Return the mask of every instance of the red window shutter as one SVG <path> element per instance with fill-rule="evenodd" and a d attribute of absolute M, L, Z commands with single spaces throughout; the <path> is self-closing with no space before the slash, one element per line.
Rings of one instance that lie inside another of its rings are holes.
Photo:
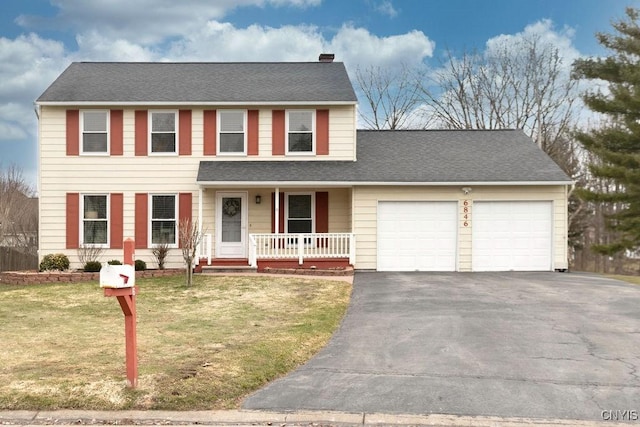
<path fill-rule="evenodd" d="M 281 192 L 279 194 L 279 233 L 284 233 L 285 229 L 284 224 L 285 226 L 285 194 Z M 275 193 L 271 192 L 271 207 L 272 205 L 271 214 L 271 232 L 275 234 Z"/>
<path fill-rule="evenodd" d="M 285 110 L 272 110 L 272 155 L 285 155 Z"/>
<path fill-rule="evenodd" d="M 79 248 L 79 229 L 80 225 L 79 198 L 79 193 L 66 193 L 66 249 L 75 249 Z"/>
<path fill-rule="evenodd" d="M 147 248 L 148 240 L 148 195 L 145 193 L 135 193 L 135 247 L 138 249 L 143 249 Z"/>
<path fill-rule="evenodd" d="M 247 150 L 248 155 L 259 155 L 259 110 L 248 110 L 248 118 L 247 141 L 248 145 Z"/>
<path fill-rule="evenodd" d="M 66 156 L 75 156 L 79 155 L 79 140 L 80 136 L 79 123 L 79 110 L 66 110 Z"/>
<path fill-rule="evenodd" d="M 110 155 L 115 156 L 119 156 L 123 155 L 123 110 L 110 110 Z"/>
<path fill-rule="evenodd" d="M 147 156 L 148 138 L 148 121 L 147 114 L 148 114 L 146 110 L 135 110 L 135 156 Z"/>
<path fill-rule="evenodd" d="M 178 232 L 180 229 L 180 224 L 184 221 L 192 221 L 192 193 L 180 193 L 179 196 L 179 208 L 178 206 L 179 213 Z M 180 240 L 178 237 L 178 243 Z M 182 245 L 179 246 L 182 247 Z"/>
<path fill-rule="evenodd" d="M 191 146 L 192 142 L 192 114 L 191 110 L 179 110 L 179 155 L 192 155 L 192 150 Z"/>
<path fill-rule="evenodd" d="M 329 155 L 329 110 L 316 110 L 316 155 Z"/>
<path fill-rule="evenodd" d="M 122 249 L 123 247 L 123 193 L 112 193 L 110 196 L 110 248 L 115 249 Z"/>
<path fill-rule="evenodd" d="M 316 192 L 315 217 L 315 232 L 320 233 L 329 233 L 329 209 L 328 205 L 329 199 L 329 192 Z"/>
<path fill-rule="evenodd" d="M 205 110 L 203 119 L 204 121 L 204 126 L 203 130 L 204 136 L 204 146 L 203 155 L 207 155 L 216 156 L 217 123 L 216 110 Z"/>

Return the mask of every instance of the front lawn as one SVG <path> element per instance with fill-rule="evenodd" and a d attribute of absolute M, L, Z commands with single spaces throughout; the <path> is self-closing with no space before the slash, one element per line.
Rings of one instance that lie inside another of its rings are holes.
<path fill-rule="evenodd" d="M 608 275 L 608 277 L 619 280 L 628 282 L 629 283 L 636 284 L 640 285 L 640 276 L 620 275 Z"/>
<path fill-rule="evenodd" d="M 0 409 L 152 409 L 185 410 L 222 409 L 237 407 L 244 396 L 303 363 L 325 345 L 345 313 L 351 289 L 347 281 L 259 276 L 195 276 L 193 288 L 185 288 L 183 275 L 173 277 L 138 280 L 140 292 L 137 298 L 138 327 L 139 386 L 134 391 L 126 388 L 124 329 L 123 315 L 115 298 L 105 298 L 97 283 L 59 284 L 20 287 L 0 285 Z"/>

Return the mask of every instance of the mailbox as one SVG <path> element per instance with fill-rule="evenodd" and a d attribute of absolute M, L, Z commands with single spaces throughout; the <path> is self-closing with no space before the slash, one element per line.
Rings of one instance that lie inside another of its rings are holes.
<path fill-rule="evenodd" d="M 100 287 L 105 288 L 129 288 L 135 286 L 135 270 L 133 266 L 129 265 L 111 265 L 107 264 L 100 269 Z"/>

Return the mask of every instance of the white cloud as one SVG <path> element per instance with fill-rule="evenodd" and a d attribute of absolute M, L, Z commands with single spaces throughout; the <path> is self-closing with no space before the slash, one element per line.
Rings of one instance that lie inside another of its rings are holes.
<path fill-rule="evenodd" d="M 88 1 L 66 0 L 52 0 L 52 3 L 60 10 L 55 17 L 49 17 L 22 15 L 18 17 L 17 22 L 24 27 L 35 30 L 51 28 L 61 30 L 71 30 L 81 33 L 95 32 L 107 38 L 115 38 L 147 46 L 160 43 L 167 38 L 178 37 L 195 32 L 210 20 L 218 20 L 234 9 L 245 6 L 254 6 L 263 7 L 268 4 L 278 7 L 308 7 L 320 5 L 321 0 L 183 0 L 94 0 Z"/>
<path fill-rule="evenodd" d="M 275 28 L 252 25 L 246 28 L 237 28 L 231 24 L 211 21 L 201 29 L 172 44 L 170 48 L 163 58 L 167 60 L 192 61 L 315 61 L 322 50 L 324 42 L 322 36 L 315 27 L 307 26 L 286 26 Z"/>
<path fill-rule="evenodd" d="M 540 43 L 547 44 L 555 47 L 566 65 L 570 66 L 573 61 L 581 56 L 573 44 L 573 39 L 575 35 L 575 30 L 570 27 L 565 27 L 559 30 L 556 30 L 552 21 L 548 19 L 545 19 L 526 26 L 522 32 L 510 35 L 500 35 L 488 40 L 486 44 L 487 51 L 498 49 L 502 46 L 510 44 L 513 45 L 524 42 L 522 40 L 530 40 L 534 37 L 538 39 Z"/>
<path fill-rule="evenodd" d="M 339 59 L 344 61 L 351 70 L 358 66 L 365 68 L 369 66 L 394 67 L 402 64 L 411 65 L 422 64 L 425 59 L 432 56 L 436 45 L 423 32 L 414 30 L 404 34 L 385 37 L 381 37 L 371 34 L 368 30 L 345 25 L 338 32 L 328 45 L 330 51 L 334 52 Z"/>
<path fill-rule="evenodd" d="M 75 60 L 82 61 L 126 61 L 139 62 L 152 61 L 158 56 L 152 48 L 139 45 L 123 39 L 113 39 L 93 31 L 85 33 L 77 34 L 76 40 L 79 50 L 69 55 Z"/>
<path fill-rule="evenodd" d="M 60 62 L 64 57 L 64 48 L 61 42 L 43 39 L 34 34 L 20 36 L 15 39 L 0 38 L 0 98 L 3 102 L 20 100 L 37 95 L 43 81 L 52 81 L 65 66 Z"/>
<path fill-rule="evenodd" d="M 391 1 L 389 0 L 385 0 L 375 6 L 375 10 L 380 13 L 384 15 L 386 15 L 392 18 L 396 17 L 398 14 L 398 12 L 394 7 Z"/>

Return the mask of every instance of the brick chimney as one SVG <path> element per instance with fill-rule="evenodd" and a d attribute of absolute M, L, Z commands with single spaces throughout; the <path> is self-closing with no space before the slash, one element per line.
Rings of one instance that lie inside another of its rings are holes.
<path fill-rule="evenodd" d="M 321 53 L 319 56 L 319 62 L 328 63 L 330 63 L 334 61 L 335 55 L 330 53 Z"/>

